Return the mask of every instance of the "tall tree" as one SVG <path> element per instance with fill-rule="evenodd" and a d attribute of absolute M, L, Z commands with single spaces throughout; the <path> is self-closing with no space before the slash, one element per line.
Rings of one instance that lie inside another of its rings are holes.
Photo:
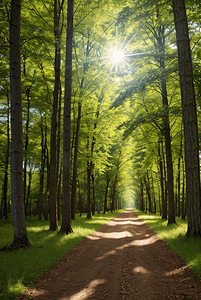
<path fill-rule="evenodd" d="M 11 100 L 11 133 L 12 137 L 11 160 L 11 180 L 12 206 L 14 229 L 14 239 L 12 247 L 17 247 L 26 246 L 29 244 L 28 239 L 25 220 L 24 206 L 23 195 L 23 146 L 22 123 L 22 103 L 21 80 L 21 72 L 20 49 L 20 24 L 21 0 L 11 0 L 11 10 L 10 33 L 10 78 Z"/>
<path fill-rule="evenodd" d="M 187 235 L 201 235 L 201 214 L 200 191 L 200 176 L 199 153 L 199 144 L 198 133 L 197 114 L 193 78 L 193 73 L 191 53 L 190 43 L 188 29 L 188 24 L 186 12 L 185 1 L 183 0 L 173 0 L 172 4 L 173 4 L 174 19 L 176 30 L 176 34 L 178 54 L 180 84 L 182 103 L 182 111 L 184 127 L 185 149 L 186 182 L 186 198 L 187 204 L 188 226 Z"/>
<path fill-rule="evenodd" d="M 55 46 L 55 63 L 54 67 L 55 73 L 55 78 L 53 98 L 53 108 L 51 128 L 51 137 L 50 160 L 50 230 L 54 230 L 57 228 L 56 207 L 56 203 L 57 195 L 56 191 L 57 187 L 57 157 L 56 153 L 57 147 L 56 139 L 57 125 L 57 115 L 58 97 L 60 89 L 60 72 L 61 52 L 60 47 L 61 49 L 61 37 L 63 26 L 63 22 L 60 26 L 60 19 L 62 14 L 64 1 L 61 2 L 56 0 L 54 2 L 54 24 Z"/>
<path fill-rule="evenodd" d="M 71 224 L 70 203 L 70 160 L 71 162 L 70 155 L 70 144 L 71 122 L 71 94 L 72 72 L 72 51 L 73 29 L 73 14 L 74 10 L 73 8 L 74 0 L 68 0 L 67 23 L 66 51 L 66 58 L 65 81 L 65 85 L 64 108 L 64 121 L 63 144 L 63 211 L 62 224 L 60 232 L 64 232 L 67 234 L 72 232 Z"/>

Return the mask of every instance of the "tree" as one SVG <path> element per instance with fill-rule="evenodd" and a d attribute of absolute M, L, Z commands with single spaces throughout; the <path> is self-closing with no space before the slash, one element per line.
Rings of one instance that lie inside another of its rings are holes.
<path fill-rule="evenodd" d="M 200 190 L 200 176 L 199 153 L 198 124 L 197 126 L 197 113 L 193 80 L 193 73 L 191 53 L 186 12 L 185 1 L 183 0 L 173 0 L 172 5 L 173 3 L 174 21 L 175 23 L 178 55 L 180 83 L 182 106 L 182 112 L 184 127 L 185 149 L 186 184 L 186 198 L 187 204 L 188 226 L 187 235 L 201 235 L 201 213 Z"/>
<path fill-rule="evenodd" d="M 12 136 L 11 169 L 12 200 L 12 206 L 14 229 L 14 239 L 12 247 L 20 247 L 29 245 L 29 243 L 26 228 L 24 208 L 23 195 L 23 147 L 22 124 L 22 103 L 21 80 L 21 73 L 20 50 L 20 20 L 21 0 L 11 0 L 11 10 L 10 33 L 10 78 L 11 100 L 11 132 Z"/>
<path fill-rule="evenodd" d="M 71 115 L 71 94 L 72 72 L 72 50 L 73 28 L 73 0 L 68 0 L 67 23 L 66 51 L 66 58 L 65 81 L 65 85 L 64 108 L 64 121 L 63 144 L 63 211 L 62 224 L 60 232 L 64 232 L 67 234 L 72 232 L 71 224 L 70 205 L 70 161 L 71 163 L 70 154 L 70 145 Z"/>
<path fill-rule="evenodd" d="M 57 227 L 56 208 L 56 204 L 57 192 L 56 194 L 57 184 L 57 157 L 56 153 L 57 147 L 56 139 L 57 125 L 57 111 L 59 90 L 61 93 L 60 86 L 60 74 L 61 52 L 61 37 L 63 26 L 63 22 L 60 26 L 60 19 L 62 15 L 63 5 L 64 1 L 61 2 L 56 0 L 54 2 L 54 24 L 55 46 L 55 62 L 54 66 L 55 74 L 54 90 L 53 97 L 53 108 L 51 128 L 51 134 L 50 167 L 50 230 L 55 230 Z"/>

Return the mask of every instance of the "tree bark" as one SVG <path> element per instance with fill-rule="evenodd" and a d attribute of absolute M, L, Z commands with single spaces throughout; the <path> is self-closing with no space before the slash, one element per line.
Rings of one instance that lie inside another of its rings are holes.
<path fill-rule="evenodd" d="M 108 191 L 110 180 L 109 176 L 107 179 L 106 189 L 105 192 L 104 207 L 104 215 L 107 210 L 107 199 Z"/>
<path fill-rule="evenodd" d="M 45 145 L 44 147 L 46 152 L 47 168 L 47 180 L 45 194 L 45 200 L 44 215 L 44 219 L 47 220 L 48 220 L 48 207 L 47 202 L 49 189 L 50 181 L 50 173 L 49 158 L 49 154 L 47 144 L 47 129 L 46 118 L 45 120 Z"/>
<path fill-rule="evenodd" d="M 148 198 L 149 204 L 149 213 L 152 213 L 152 203 L 151 199 L 150 186 L 149 178 L 148 169 L 147 172 L 147 181 L 145 177 L 144 180 L 146 188 Z"/>
<path fill-rule="evenodd" d="M 44 177 L 45 162 L 46 156 L 46 151 L 44 143 L 44 139 L 43 122 L 43 118 L 41 115 L 41 147 L 42 151 L 41 156 L 41 161 L 40 178 L 40 190 L 39 207 L 39 220 L 41 220 L 42 216 L 43 199 L 43 195 Z"/>
<path fill-rule="evenodd" d="M 183 173 L 183 178 L 182 193 L 182 204 L 181 208 L 182 212 L 181 219 L 185 220 L 186 214 L 186 207 L 185 192 L 185 171 L 184 160 L 182 156 Z"/>
<path fill-rule="evenodd" d="M 143 181 L 141 177 L 140 182 L 140 192 L 141 190 L 140 195 L 140 210 L 144 212 L 144 192 L 143 188 L 144 190 Z"/>
<path fill-rule="evenodd" d="M 162 207 L 162 217 L 163 219 L 167 219 L 167 203 L 165 203 L 164 186 L 163 173 L 163 169 L 162 158 L 160 148 L 160 142 L 159 140 L 158 149 L 159 164 L 160 174 L 160 183 L 161 191 Z"/>
<path fill-rule="evenodd" d="M 176 30 L 176 35 L 178 54 L 180 84 L 182 104 L 182 112 L 184 127 L 185 149 L 186 182 L 186 198 L 187 206 L 188 226 L 187 235 L 201 235 L 201 216 L 200 193 L 200 175 L 199 152 L 198 126 L 197 121 L 197 112 L 193 80 L 193 73 L 191 53 L 188 29 L 188 25 L 186 13 L 185 2 L 184 0 L 173 0 L 173 5 L 174 19 Z"/>
<path fill-rule="evenodd" d="M 21 0 L 11 0 L 11 10 L 10 33 L 10 78 L 11 100 L 11 133 L 12 137 L 11 160 L 11 183 L 12 205 L 13 218 L 14 230 L 14 238 L 13 242 L 12 247 L 23 247 L 29 245 L 26 227 L 24 210 L 23 187 L 23 147 L 22 124 L 22 103 L 21 80 L 21 72 L 20 49 L 20 20 Z"/>
<path fill-rule="evenodd" d="M 92 163 L 93 168 L 92 166 L 93 169 L 93 172 L 91 176 L 92 182 L 92 215 L 95 215 L 95 209 L 96 205 L 95 196 L 95 182 L 94 169 L 94 165 Z"/>
<path fill-rule="evenodd" d="M 29 214 L 31 217 L 31 199 L 30 202 L 30 208 L 29 205 L 29 201 L 31 186 L 32 174 L 32 170 L 30 166 L 29 175 L 29 180 L 27 192 L 26 201 L 25 205 L 26 207 L 26 211 L 28 215 L 28 206 L 29 208 Z"/>
<path fill-rule="evenodd" d="M 180 150 L 178 161 L 178 176 L 177 180 L 178 184 L 178 191 L 177 196 L 178 194 L 177 198 L 178 196 L 178 205 L 177 216 L 180 217 L 181 212 L 180 197 L 180 191 L 181 179 L 180 181 L 181 175 L 181 166 L 182 150 L 182 125 L 181 127 L 181 135 Z"/>
<path fill-rule="evenodd" d="M 161 81 L 162 91 L 163 106 L 166 108 L 166 114 L 164 118 L 164 124 L 165 144 L 166 153 L 167 173 L 167 180 L 168 200 L 169 206 L 168 221 L 168 225 L 174 223 L 175 223 L 175 219 L 174 198 L 174 193 L 173 172 L 172 156 L 171 145 L 170 126 L 169 121 L 168 102 L 166 84 L 166 79 L 164 74 Z M 164 55 L 160 60 L 160 66 L 164 72 L 165 68 Z"/>
<path fill-rule="evenodd" d="M 76 201 L 76 197 L 77 179 L 77 155 L 78 151 L 79 133 L 80 128 L 81 112 L 81 104 L 79 101 L 78 106 L 78 115 L 77 120 L 76 135 L 75 142 L 74 155 L 73 172 L 72 188 L 71 193 L 71 219 L 75 219 Z"/>
<path fill-rule="evenodd" d="M 57 128 L 57 115 L 58 97 L 60 85 L 60 39 L 59 18 L 58 14 L 59 15 L 57 7 L 57 0 L 55 0 L 54 3 L 54 24 L 55 46 L 55 66 L 54 64 L 55 74 L 54 90 L 53 97 L 53 107 L 51 127 L 51 137 L 50 160 L 50 200 L 49 198 L 50 204 L 50 230 L 56 230 L 57 226 L 56 206 L 56 202 L 57 192 L 56 193 L 57 185 L 57 154 L 56 156 L 57 150 L 56 136 Z"/>
<path fill-rule="evenodd" d="M 71 94 L 72 72 L 72 50 L 73 28 L 73 0 L 68 0 L 67 23 L 67 27 L 66 50 L 66 59 L 65 82 L 65 86 L 64 109 L 64 121 L 63 144 L 63 209 L 62 224 L 60 232 L 64 232 L 67 234 L 72 232 L 71 224 L 70 205 L 70 164 L 71 160 L 70 153 L 70 143 L 71 121 Z"/>
<path fill-rule="evenodd" d="M 111 210 L 111 214 L 114 210 L 115 211 L 114 205 L 115 199 L 116 188 L 117 178 L 117 173 L 115 177 L 114 184 L 112 193 L 112 197 Z"/>
<path fill-rule="evenodd" d="M 10 140 L 9 119 L 9 110 L 10 112 L 9 105 L 9 96 L 7 93 L 7 106 L 8 104 L 7 113 L 7 143 L 6 156 L 5 165 L 4 178 L 2 192 L 2 205 L 0 213 L 0 219 L 2 216 L 5 217 L 7 220 L 7 197 L 8 179 L 8 172 L 9 154 L 10 144 Z M 7 85 L 7 80 L 6 82 L 6 87 Z"/>
<path fill-rule="evenodd" d="M 87 164 L 87 218 L 90 219 L 91 217 L 91 164 L 88 159 Z"/>

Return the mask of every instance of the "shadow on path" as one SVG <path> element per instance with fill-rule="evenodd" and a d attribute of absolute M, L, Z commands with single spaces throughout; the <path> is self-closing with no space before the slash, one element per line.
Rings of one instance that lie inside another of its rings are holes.
<path fill-rule="evenodd" d="M 36 289 L 31 288 L 16 299 L 52 299 L 63 300 L 108 299 L 112 300 L 129 299 L 137 299 L 141 300 L 156 299 L 201 299 L 201 282 L 193 280 L 193 275 L 187 266 L 183 265 L 179 257 L 169 249 L 166 243 L 159 238 L 132 210 L 127 210 L 110 221 L 95 232 L 83 240 L 65 256 L 62 259 L 54 268 L 47 272 L 35 282 Z"/>

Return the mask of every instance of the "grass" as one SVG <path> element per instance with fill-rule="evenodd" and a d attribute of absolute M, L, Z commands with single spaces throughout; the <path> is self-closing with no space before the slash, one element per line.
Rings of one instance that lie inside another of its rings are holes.
<path fill-rule="evenodd" d="M 17 295 L 23 293 L 27 287 L 31 285 L 34 279 L 36 279 L 39 275 L 53 267 L 60 259 L 85 237 L 95 231 L 106 223 L 111 219 L 123 211 L 124 210 L 119 210 L 114 213 L 96 214 L 89 221 L 86 217 L 86 214 L 76 216 L 76 220 L 72 222 L 72 227 L 74 232 L 68 235 L 49 231 L 49 221 L 38 221 L 38 217 L 27 217 L 27 223 L 26 221 L 29 241 L 33 246 L 25 249 L 21 249 L 10 252 L 0 252 L 0 299 L 8 300 L 15 299 Z M 0 219 L 0 248 L 12 243 L 13 239 L 13 228 L 11 215 L 8 220 Z M 61 222 L 60 220 L 58 229 L 59 227 L 60 230 Z"/>
<path fill-rule="evenodd" d="M 187 221 L 182 220 L 176 216 L 176 224 L 167 225 L 168 221 L 163 219 L 161 219 L 160 215 L 156 215 L 142 212 L 136 209 L 135 212 L 150 228 L 152 228 L 155 233 L 168 244 L 171 250 L 175 252 L 184 259 L 185 263 L 190 267 L 198 279 L 201 280 L 201 237 L 192 236 L 188 237 L 186 236 L 187 228 Z"/>

